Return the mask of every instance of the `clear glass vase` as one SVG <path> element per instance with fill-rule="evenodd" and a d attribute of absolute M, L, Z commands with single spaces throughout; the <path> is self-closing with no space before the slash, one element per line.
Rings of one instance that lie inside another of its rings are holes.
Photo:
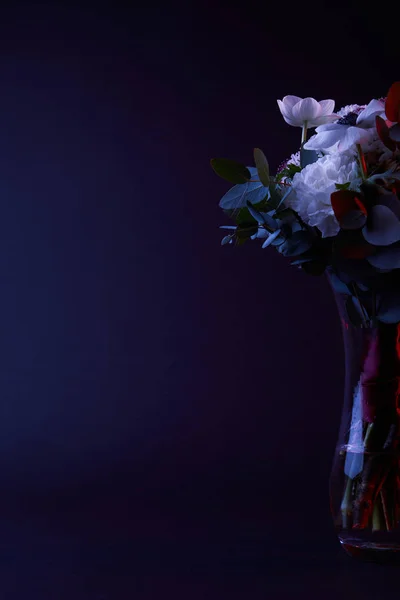
<path fill-rule="evenodd" d="M 377 321 L 360 326 L 353 325 L 349 320 L 346 308 L 346 296 L 334 291 L 342 326 L 345 354 L 345 394 L 340 429 L 329 482 L 330 504 L 336 530 L 341 544 L 348 554 L 369 561 L 400 564 L 400 340 L 400 324 L 384 324 Z"/>

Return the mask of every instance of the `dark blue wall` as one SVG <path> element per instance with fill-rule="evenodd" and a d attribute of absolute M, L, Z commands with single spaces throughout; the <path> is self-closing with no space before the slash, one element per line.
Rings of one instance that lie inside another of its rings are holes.
<path fill-rule="evenodd" d="M 235 5 L 222 2 L 164 3 L 128 7 L 100 4 L 91 8 L 53 3 L 11 3 L 0 15 L 0 329 L 0 478 L 3 515 L 35 515 L 56 527 L 98 530 L 98 523 L 144 534 L 163 526 L 172 538 L 185 528 L 251 527 L 264 529 L 264 540 L 280 522 L 306 529 L 310 522 L 310 501 L 315 509 L 311 521 L 323 523 L 330 535 L 327 481 L 340 418 L 343 381 L 343 362 L 339 322 L 327 282 L 290 268 L 281 256 L 254 243 L 241 248 L 221 247 L 219 225 L 225 222 L 217 202 L 228 187 L 211 172 L 209 161 L 212 156 L 224 156 L 250 163 L 254 146 L 262 146 L 274 169 L 299 146 L 299 131 L 283 123 L 275 100 L 287 94 L 335 99 L 338 106 L 382 96 L 398 75 L 398 52 L 393 39 L 354 3 L 335 17 L 331 12 L 321 23 L 319 4 L 288 9 L 253 1 Z"/>

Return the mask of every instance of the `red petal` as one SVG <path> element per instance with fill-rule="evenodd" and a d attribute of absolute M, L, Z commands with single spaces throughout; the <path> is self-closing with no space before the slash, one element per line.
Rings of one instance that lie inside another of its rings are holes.
<path fill-rule="evenodd" d="M 378 135 L 380 139 L 387 148 L 393 151 L 395 150 L 397 145 L 395 141 L 390 138 L 389 133 L 389 129 L 384 119 L 380 116 L 376 116 L 376 127 Z"/>
<path fill-rule="evenodd" d="M 388 120 L 395 122 L 400 122 L 400 81 L 396 81 L 398 82 L 393 83 L 389 90 L 386 101 L 385 108 L 385 112 Z"/>
<path fill-rule="evenodd" d="M 392 183 L 392 193 L 395 195 L 400 195 L 400 181 L 397 180 Z"/>
<path fill-rule="evenodd" d="M 334 213 L 340 224 L 341 219 L 345 216 L 351 211 L 356 210 L 361 210 L 366 216 L 367 211 L 364 205 L 361 200 L 357 197 L 354 191 L 348 190 L 339 190 L 331 193 L 331 202 Z"/>

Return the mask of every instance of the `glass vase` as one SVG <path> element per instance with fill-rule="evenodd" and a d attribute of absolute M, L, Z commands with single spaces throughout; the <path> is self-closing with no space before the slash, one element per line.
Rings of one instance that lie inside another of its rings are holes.
<path fill-rule="evenodd" d="M 351 556 L 374 562 L 400 564 L 400 388 L 400 325 L 375 321 L 356 326 L 349 320 L 345 295 L 334 291 L 342 326 L 345 355 L 345 390 L 343 408 L 337 445 L 335 450 L 329 483 L 330 505 L 336 531 L 343 548 Z"/>

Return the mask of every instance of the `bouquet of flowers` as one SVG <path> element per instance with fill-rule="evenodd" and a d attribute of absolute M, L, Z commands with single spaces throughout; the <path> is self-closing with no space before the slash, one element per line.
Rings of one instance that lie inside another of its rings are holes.
<path fill-rule="evenodd" d="M 221 243 L 241 245 L 248 240 L 260 240 L 263 248 L 272 246 L 294 265 L 311 275 L 327 274 L 336 295 L 345 331 L 346 358 L 352 362 L 346 371 L 346 393 L 345 406 L 335 466 L 338 492 L 332 492 L 333 511 L 342 542 L 356 545 L 354 534 L 362 530 L 388 533 L 394 529 L 399 532 L 396 549 L 400 550 L 400 140 L 400 80 L 391 86 L 386 97 L 371 100 L 367 105 L 349 104 L 335 113 L 335 101 L 287 96 L 277 102 L 285 123 L 301 129 L 300 149 L 281 164 L 275 176 L 270 173 L 268 161 L 261 149 L 254 148 L 254 166 L 246 166 L 230 159 L 211 159 L 211 165 L 216 173 L 234 185 L 220 200 L 220 207 L 235 224 L 222 226 L 227 232 Z"/>
<path fill-rule="evenodd" d="M 217 174 L 235 185 L 220 199 L 220 206 L 236 225 L 222 226 L 229 231 L 221 243 L 242 245 L 249 239 L 262 241 L 262 248 L 272 246 L 295 265 L 312 275 L 329 274 L 331 283 L 338 292 L 347 295 L 346 308 L 351 323 L 360 327 L 373 326 L 376 322 L 395 323 L 400 322 L 400 82 L 396 82 L 390 87 L 386 98 L 373 99 L 366 105 L 351 104 L 334 113 L 335 101 L 287 96 L 277 102 L 285 122 L 301 129 L 301 145 L 298 151 L 281 164 L 275 176 L 271 175 L 268 162 L 261 148 L 254 148 L 254 166 L 246 166 L 229 159 L 216 158 L 211 160 L 211 166 Z M 311 129 L 316 132 L 307 139 Z M 393 294 L 394 287 L 399 290 L 399 294 Z"/>

